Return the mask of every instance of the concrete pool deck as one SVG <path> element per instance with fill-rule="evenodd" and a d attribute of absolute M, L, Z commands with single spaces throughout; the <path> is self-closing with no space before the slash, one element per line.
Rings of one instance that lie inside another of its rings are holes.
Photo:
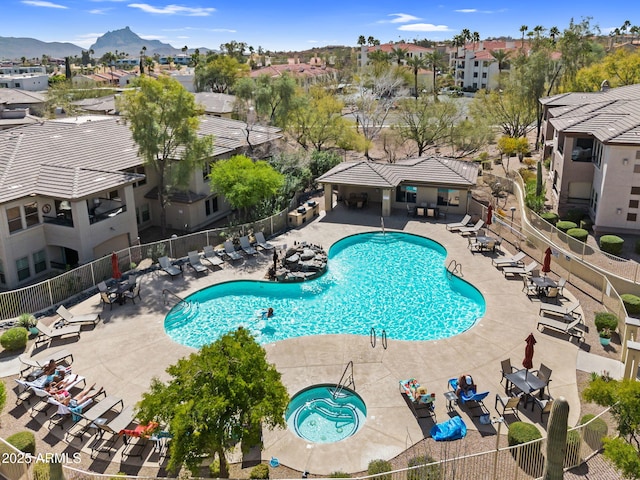
<path fill-rule="evenodd" d="M 338 382 L 348 362 L 353 361 L 355 389 L 367 405 L 367 421 L 358 434 L 337 444 L 310 444 L 287 430 L 265 431 L 262 459 L 277 457 L 282 464 L 297 470 L 326 475 L 334 471 L 357 472 L 365 470 L 372 459 L 394 457 L 429 434 L 433 421 L 426 419 L 416 420 L 399 391 L 398 380 L 414 377 L 431 392 L 436 392 L 436 411 L 438 423 L 444 421 L 451 415 L 460 414 L 469 428 L 478 430 L 484 435 L 496 434 L 493 425 L 483 425 L 464 408 L 457 406 L 449 414 L 443 394 L 447 389 L 447 380 L 463 373 L 472 373 L 480 391 L 491 391 L 484 404 L 492 416 L 499 416 L 494 407 L 495 394 L 505 392 L 501 384 L 500 362 L 509 357 L 515 367 L 521 367 L 526 337 L 533 332 L 536 338 L 534 369 L 543 362 L 553 370 L 550 392 L 553 397 L 565 396 L 571 406 L 569 424 L 576 425 L 580 414 L 580 401 L 576 383 L 577 345 L 562 337 L 536 331 L 539 302 L 529 300 L 522 290 L 522 280 L 508 280 L 492 265 L 490 255 L 469 252 L 466 238 L 446 230 L 444 222 L 431 222 L 398 215 L 384 219 L 386 228 L 428 237 L 443 244 L 448 252 L 446 264 L 454 259 L 463 265 L 463 278 L 478 288 L 486 300 L 486 314 L 472 329 L 449 339 L 423 342 L 389 340 L 387 350 L 379 342 L 372 348 L 369 336 L 329 335 L 297 338 L 265 345 L 269 361 L 276 365 L 291 396 L 312 384 Z M 167 380 L 166 367 L 195 350 L 175 343 L 164 333 L 163 321 L 172 305 L 164 305 L 162 291 L 167 289 L 183 297 L 212 284 L 235 279 L 262 279 L 272 261 L 271 255 L 261 253 L 234 266 L 226 262 L 222 269 L 201 277 L 185 267 L 184 276 L 172 279 L 160 270 L 140 277 L 142 301 L 101 309 L 98 294 L 70 309 L 73 314 L 100 312 L 104 320 L 95 329 L 83 331 L 79 341 L 55 341 L 49 349 L 65 348 L 74 354 L 74 370 L 124 400 L 125 405 L 134 405 L 147 389 L 154 375 Z M 366 211 L 335 210 L 297 229 L 270 240 L 274 245 L 293 244 L 295 240 L 321 244 L 327 249 L 336 241 L 351 234 L 380 230 L 380 216 Z M 540 411 L 520 408 L 520 418 L 540 426 Z M 120 462 L 117 452 L 112 461 Z M 407 279 L 407 288 L 411 289 L 411 279 Z"/>

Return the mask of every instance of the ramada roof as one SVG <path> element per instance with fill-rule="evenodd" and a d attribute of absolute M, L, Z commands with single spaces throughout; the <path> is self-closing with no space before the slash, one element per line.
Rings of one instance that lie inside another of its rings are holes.
<path fill-rule="evenodd" d="M 109 116 L 87 116 L 55 121 L 44 121 L 34 125 L 19 127 L 0 132 L 0 202 L 6 202 L 32 195 L 44 195 L 65 199 L 77 199 L 139 180 L 142 176 L 124 172 L 144 163 L 137 155 L 138 148 L 132 138 L 129 128 L 121 118 Z M 246 145 L 246 124 L 238 121 L 210 116 L 201 116 L 199 135 L 214 135 L 214 157 L 229 153 Z M 280 129 L 255 125 L 250 129 L 250 140 L 253 146 L 281 137 Z"/>
<path fill-rule="evenodd" d="M 398 161 L 394 164 L 370 162 L 365 160 L 353 162 L 344 162 L 319 177 L 317 181 L 321 183 L 329 183 L 339 185 L 354 185 L 366 187 L 385 188 L 394 188 L 404 182 L 410 182 L 414 184 L 444 185 L 469 187 L 476 184 L 478 172 L 477 165 L 464 161 L 443 157 L 430 156 Z"/>

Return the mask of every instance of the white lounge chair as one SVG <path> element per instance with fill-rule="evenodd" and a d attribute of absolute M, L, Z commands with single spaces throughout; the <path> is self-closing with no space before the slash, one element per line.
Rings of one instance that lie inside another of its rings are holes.
<path fill-rule="evenodd" d="M 540 306 L 539 314 L 542 316 L 545 314 L 555 315 L 561 317 L 569 316 L 580 319 L 581 315 L 576 311 L 580 306 L 579 302 L 573 302 L 566 305 L 559 305 L 543 303 Z"/>
<path fill-rule="evenodd" d="M 275 249 L 275 246 L 268 242 L 266 240 L 264 236 L 263 232 L 260 231 L 255 233 L 256 243 L 259 247 L 265 250 L 269 251 Z"/>
<path fill-rule="evenodd" d="M 202 264 L 199 255 L 197 251 L 189 251 L 188 254 L 189 264 L 194 270 L 198 274 L 202 273 L 207 274 L 209 270 L 206 266 Z"/>
<path fill-rule="evenodd" d="M 542 331 L 546 328 L 551 329 L 566 334 L 579 340 L 584 340 L 584 331 L 581 327 L 581 319 L 569 315 L 564 317 L 569 323 L 542 317 L 538 322 L 537 327 L 538 330 Z M 543 330 L 539 330 L 542 325 Z"/>
<path fill-rule="evenodd" d="M 96 325 L 100 320 L 100 315 L 96 314 L 74 315 L 69 311 L 62 305 L 60 305 L 56 312 L 63 320 L 65 324 L 89 324 Z"/>
<path fill-rule="evenodd" d="M 53 329 L 43 324 L 42 322 L 38 321 L 36 327 L 40 333 L 36 340 L 36 345 L 43 342 L 49 341 L 60 338 L 64 336 L 75 335 L 79 337 L 80 335 L 81 325 L 69 325 L 58 328 Z"/>
<path fill-rule="evenodd" d="M 212 266 L 216 266 L 220 267 L 224 262 L 222 258 L 215 252 L 213 247 L 207 244 L 203 249 L 204 260 L 207 260 Z"/>
<path fill-rule="evenodd" d="M 471 219 L 471 216 L 467 213 L 460 222 L 454 222 L 446 224 L 446 226 L 447 230 L 452 231 L 457 231 L 463 228 L 467 227 L 467 226 Z"/>
<path fill-rule="evenodd" d="M 507 267 L 514 267 L 523 265 L 523 260 L 526 256 L 525 252 L 521 251 L 514 255 L 507 257 L 500 257 L 492 259 L 492 264 L 498 268 Z"/>
<path fill-rule="evenodd" d="M 23 366 L 20 371 L 20 377 L 28 379 L 31 378 L 37 378 L 42 374 L 42 370 L 52 359 L 58 365 L 64 361 L 67 365 L 73 363 L 73 355 L 65 349 L 61 349 L 50 352 L 46 351 L 36 356 L 30 357 L 26 354 L 19 355 L 19 361 Z"/>
<path fill-rule="evenodd" d="M 243 251 L 248 255 L 257 255 L 257 251 L 254 247 L 250 245 L 250 242 L 248 236 L 244 236 L 239 238 L 240 245 Z"/>
<path fill-rule="evenodd" d="M 505 277 L 508 275 L 518 275 L 522 276 L 531 274 L 535 270 L 538 265 L 536 261 L 533 261 L 524 267 L 507 267 L 502 270 Z"/>
<path fill-rule="evenodd" d="M 235 251 L 233 244 L 230 240 L 228 240 L 224 242 L 224 247 L 226 255 L 233 261 L 242 259 L 243 257 L 239 252 Z"/>
<path fill-rule="evenodd" d="M 168 257 L 165 256 L 158 258 L 158 261 L 162 270 L 169 274 L 172 278 L 183 273 L 181 269 L 172 264 Z"/>
<path fill-rule="evenodd" d="M 476 235 L 481 228 L 483 227 L 484 223 L 483 219 L 479 219 L 474 226 L 470 227 L 463 227 L 459 229 L 459 233 L 463 236 L 474 235 Z"/>

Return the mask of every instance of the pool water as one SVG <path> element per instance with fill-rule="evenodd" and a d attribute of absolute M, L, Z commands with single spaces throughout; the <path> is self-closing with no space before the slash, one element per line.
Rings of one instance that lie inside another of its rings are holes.
<path fill-rule="evenodd" d="M 335 385 L 316 385 L 302 391 L 295 395 L 289 403 L 285 416 L 287 423 L 288 429 L 301 438 L 316 443 L 334 443 L 354 435 L 364 425 L 366 418 L 366 407 L 360 396 L 348 388 L 339 388 Z"/>
<path fill-rule="evenodd" d="M 329 334 L 352 334 L 369 336 L 372 328 L 379 334 L 384 330 L 388 339 L 420 341 L 447 338 L 471 328 L 485 312 L 485 301 L 477 289 L 467 282 L 447 272 L 445 266 L 446 248 L 430 239 L 405 233 L 389 232 L 359 234 L 344 238 L 329 248 L 327 272 L 319 278 L 301 283 L 282 283 L 262 281 L 232 281 L 208 287 L 187 297 L 185 303 L 176 305 L 165 318 L 165 330 L 172 339 L 179 343 L 196 348 L 214 341 L 227 332 L 242 326 L 251 330 L 259 343 L 263 344 L 301 336 Z M 270 307 L 274 308 L 274 317 L 263 319 L 260 313 Z"/>

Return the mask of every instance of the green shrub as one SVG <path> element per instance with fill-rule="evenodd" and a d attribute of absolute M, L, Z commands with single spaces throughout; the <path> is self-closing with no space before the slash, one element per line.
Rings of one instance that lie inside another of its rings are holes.
<path fill-rule="evenodd" d="M 439 480 L 441 476 L 440 467 L 438 464 L 426 466 L 425 465 L 437 461 L 428 455 L 414 457 L 409 459 L 408 463 L 408 467 L 415 467 L 421 465 L 421 466 L 407 471 L 407 480 Z"/>
<path fill-rule="evenodd" d="M 50 473 L 49 464 L 45 462 L 37 461 L 33 466 L 32 472 L 32 476 L 33 480 L 50 480 Z"/>
<path fill-rule="evenodd" d="M 250 473 L 250 479 L 257 479 L 261 480 L 268 479 L 269 477 L 269 466 L 266 464 L 259 464 L 252 468 L 251 472 Z"/>
<path fill-rule="evenodd" d="M 209 472 L 210 478 L 219 478 L 220 474 L 220 465 L 219 460 L 220 459 L 216 458 L 209 464 Z M 197 476 L 197 473 L 196 475 L 193 476 Z"/>
<path fill-rule="evenodd" d="M 587 219 L 584 219 L 579 222 L 579 227 L 585 230 L 591 230 L 593 223 L 591 219 L 589 218 L 585 218 Z"/>
<path fill-rule="evenodd" d="M 558 214 L 554 212 L 545 212 L 540 215 L 542 219 L 555 226 L 559 219 Z"/>
<path fill-rule="evenodd" d="M 568 230 L 572 229 L 577 228 L 577 224 L 573 222 L 564 220 L 560 221 L 558 221 L 555 226 L 561 231 L 566 233 Z"/>
<path fill-rule="evenodd" d="M 367 471 L 368 475 L 377 475 L 382 473 L 389 472 L 393 470 L 391 463 L 389 461 L 380 459 L 376 459 L 369 462 Z M 381 480 L 391 480 L 392 475 L 383 475 L 383 476 L 376 477 Z"/>
<path fill-rule="evenodd" d="M 581 209 L 569 209 L 564 216 L 565 220 L 578 224 L 581 220 L 585 218 L 587 215 L 585 211 Z"/>
<path fill-rule="evenodd" d="M 594 321 L 597 331 L 600 332 L 601 330 L 608 329 L 612 331 L 616 330 L 619 320 L 615 314 L 608 312 L 596 312 Z"/>
<path fill-rule="evenodd" d="M 527 168 L 521 168 L 520 167 L 519 172 L 525 184 L 536 181 L 536 173 L 532 171 Z"/>
<path fill-rule="evenodd" d="M 6 401 L 6 390 L 5 383 L 1 381 L 0 382 L 0 414 L 4 408 Z"/>
<path fill-rule="evenodd" d="M 608 424 L 601 418 L 593 418 L 596 416 L 592 414 L 587 414 L 582 417 L 580 421 L 581 425 L 587 424 L 584 428 L 584 438 L 586 443 L 595 451 L 596 451 L 602 448 L 602 439 L 608 434 Z"/>
<path fill-rule="evenodd" d="M 600 249 L 604 252 L 609 253 L 615 255 L 619 255 L 622 251 L 624 243 L 623 239 L 615 235 L 604 235 L 600 237 L 599 242 Z"/>
<path fill-rule="evenodd" d="M 4 349 L 9 351 L 14 350 L 24 349 L 27 343 L 29 334 L 28 330 L 22 327 L 13 327 L 6 331 L 0 337 L 0 344 Z"/>
<path fill-rule="evenodd" d="M 28 330 L 29 329 L 35 326 L 37 322 L 34 316 L 28 313 L 23 313 L 18 317 L 17 321 L 17 325 L 24 328 Z"/>
<path fill-rule="evenodd" d="M 328 478 L 351 478 L 351 475 L 347 473 L 339 471 L 337 471 L 329 474 Z"/>
<path fill-rule="evenodd" d="M 35 456 L 36 446 L 36 442 L 35 437 L 33 433 L 29 431 L 23 431 L 12 435 L 7 438 L 6 441 L 17 449 L 25 453 L 28 453 Z"/>
<path fill-rule="evenodd" d="M 627 313 L 634 315 L 640 314 L 640 297 L 632 294 L 622 294 L 621 299 L 623 302 Z"/>
<path fill-rule="evenodd" d="M 523 444 L 543 437 L 542 436 L 538 429 L 532 424 L 517 421 L 512 423 L 509 427 L 508 436 L 508 445 L 513 446 Z"/>
<path fill-rule="evenodd" d="M 589 234 L 588 231 L 581 228 L 571 228 L 573 229 L 569 229 L 566 233 L 568 236 L 573 238 L 584 243 L 587 239 Z"/>

